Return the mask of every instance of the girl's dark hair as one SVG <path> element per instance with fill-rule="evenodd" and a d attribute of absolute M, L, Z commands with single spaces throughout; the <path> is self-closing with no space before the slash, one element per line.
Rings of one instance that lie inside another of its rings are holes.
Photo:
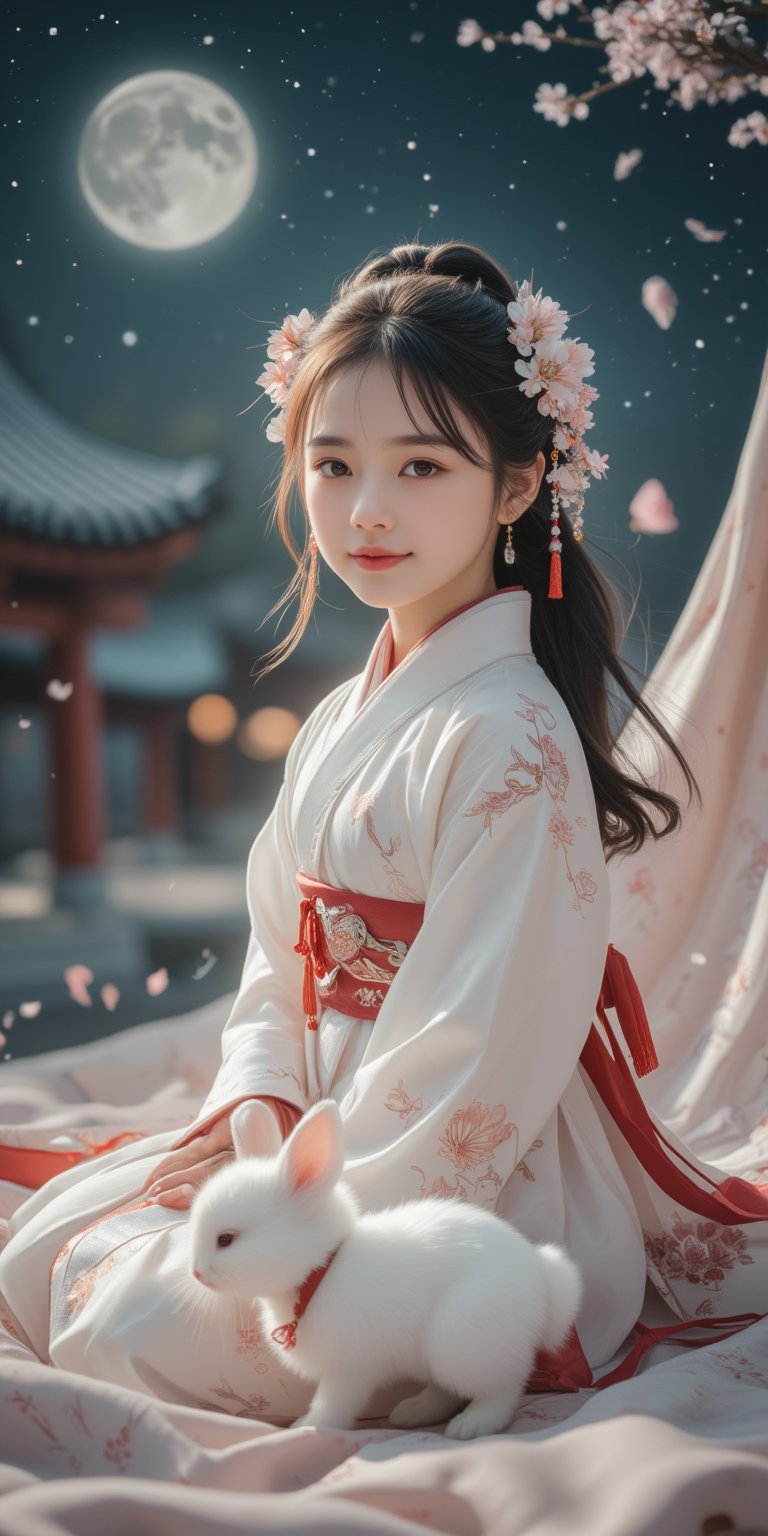
<path fill-rule="evenodd" d="M 518 468 L 534 466 L 539 450 L 551 464 L 554 425 L 520 389 L 514 363 L 519 354 L 507 339 L 507 303 L 517 298 L 517 286 L 486 251 L 455 240 L 437 245 L 404 244 L 370 260 L 341 283 L 326 313 L 317 321 L 299 357 L 287 404 L 283 461 L 271 519 L 298 569 L 268 617 L 299 594 L 299 611 L 290 633 L 265 656 L 274 658 L 258 674 L 260 679 L 294 651 L 311 617 L 318 585 L 317 552 L 310 547 L 306 512 L 304 550 L 296 549 L 289 523 L 289 494 L 297 486 L 304 502 L 304 445 L 317 393 L 340 371 L 380 358 L 389 366 L 407 413 L 414 420 L 404 391 L 404 374 L 430 420 L 470 462 L 493 472 L 494 515 Z M 591 539 L 576 540 L 567 514 L 560 518 L 563 599 L 548 600 L 551 491 L 544 474 L 536 499 L 514 523 L 515 565 L 507 566 L 502 555 L 507 528 L 500 525 L 492 563 L 496 588 L 522 583 L 531 595 L 531 647 L 536 659 L 564 701 L 578 731 L 591 777 L 605 856 L 638 851 L 649 834 L 657 839 L 675 831 L 681 822 L 679 801 L 618 767 L 618 755 L 635 774 L 639 770 L 615 744 L 623 721 L 611 727 L 607 673 L 667 746 L 701 804 L 700 788 L 674 739 L 631 682 L 619 654 L 626 628 L 619 594 L 586 550 Z M 459 405 L 488 447 L 490 462 L 485 462 L 462 437 L 450 405 Z M 666 823 L 657 829 L 648 813 L 651 805 L 661 811 Z M 646 675 L 627 662 L 631 671 L 647 682 Z"/>

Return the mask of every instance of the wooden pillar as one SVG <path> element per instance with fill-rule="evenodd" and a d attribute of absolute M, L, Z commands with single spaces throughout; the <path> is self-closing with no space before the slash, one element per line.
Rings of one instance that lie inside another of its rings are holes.
<path fill-rule="evenodd" d="M 87 645 L 88 630 L 75 623 L 50 641 L 48 678 L 73 684 L 73 691 L 65 701 L 45 696 L 50 731 L 52 772 L 56 775 L 50 782 L 52 815 L 51 850 L 56 868 L 63 873 L 100 870 L 105 830 L 103 744 L 104 719 L 102 698 L 89 673 Z"/>
<path fill-rule="evenodd" d="M 175 833 L 178 829 L 178 806 L 176 746 L 176 721 L 174 712 L 149 705 L 143 713 L 142 725 L 144 748 L 143 794 L 141 818 L 141 834 L 149 836 L 160 833 Z"/>
<path fill-rule="evenodd" d="M 199 814 L 211 813 L 228 806 L 232 799 L 232 746 L 230 740 L 220 743 L 204 743 L 192 737 L 190 741 L 190 800 L 192 809 Z"/>

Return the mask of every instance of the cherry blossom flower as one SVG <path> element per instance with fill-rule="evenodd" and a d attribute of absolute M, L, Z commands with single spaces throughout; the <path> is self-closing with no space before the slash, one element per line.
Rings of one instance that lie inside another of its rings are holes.
<path fill-rule="evenodd" d="M 281 409 L 281 413 L 267 424 L 266 435 L 270 441 L 283 442 L 285 421 L 284 409 L 288 396 L 289 389 L 295 373 L 301 348 L 315 322 L 315 316 L 305 307 L 297 314 L 289 314 L 285 318 L 282 325 L 269 333 L 267 352 L 270 360 L 256 381 Z"/>
<path fill-rule="evenodd" d="M 459 46 L 467 47 L 476 42 L 480 41 L 483 36 L 483 30 L 474 19 L 465 19 L 460 24 L 457 39 Z"/>

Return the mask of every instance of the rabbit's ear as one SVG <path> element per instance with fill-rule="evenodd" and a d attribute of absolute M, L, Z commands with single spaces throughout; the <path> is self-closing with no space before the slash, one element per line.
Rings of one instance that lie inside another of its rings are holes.
<path fill-rule="evenodd" d="M 281 1179 L 288 1193 L 309 1189 L 320 1194 L 332 1188 L 343 1172 L 344 1154 L 341 1118 L 336 1100 L 330 1099 L 317 1102 L 298 1122 L 282 1147 Z"/>
<path fill-rule="evenodd" d="M 274 1115 L 267 1105 L 256 1099 L 244 1101 L 236 1107 L 230 1118 L 230 1129 L 237 1158 L 255 1157 L 270 1158 L 276 1156 L 282 1144 L 281 1133 Z"/>

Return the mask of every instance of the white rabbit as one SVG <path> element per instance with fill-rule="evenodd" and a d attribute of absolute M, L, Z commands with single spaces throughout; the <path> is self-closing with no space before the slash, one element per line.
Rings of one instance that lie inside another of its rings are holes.
<path fill-rule="evenodd" d="M 375 1390 L 402 1379 L 429 1382 L 424 1391 L 397 1404 L 388 1419 L 401 1428 L 434 1423 L 465 1404 L 446 1425 L 445 1434 L 461 1440 L 500 1432 L 508 1426 L 521 1399 L 539 1347 L 555 1351 L 566 1338 L 581 1302 L 582 1280 L 576 1264 L 555 1244 L 535 1245 L 491 1211 L 441 1198 L 414 1199 L 376 1212 L 362 1212 L 352 1188 L 341 1179 L 344 1157 L 342 1122 L 336 1101 L 320 1100 L 306 1112 L 283 1144 L 271 1109 L 253 1099 L 238 1106 L 230 1119 L 236 1158 L 215 1171 L 196 1191 L 189 1210 L 190 1266 L 193 1277 L 224 1297 L 260 1303 L 267 1345 L 303 1379 L 317 1384 L 309 1410 L 293 1424 L 352 1428 Z M 294 1344 L 290 1348 L 271 1338 L 271 1331 L 293 1321 L 301 1283 L 339 1248 L 296 1323 Z"/>

